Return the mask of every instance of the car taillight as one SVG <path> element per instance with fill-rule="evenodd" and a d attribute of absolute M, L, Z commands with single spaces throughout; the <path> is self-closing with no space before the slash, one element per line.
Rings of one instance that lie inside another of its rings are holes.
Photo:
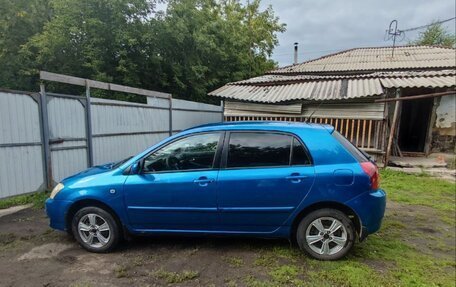
<path fill-rule="evenodd" d="M 371 189 L 378 189 L 379 187 L 379 175 L 377 166 L 373 163 L 369 161 L 365 162 L 361 162 L 360 164 L 363 170 L 369 177 L 371 185 Z"/>

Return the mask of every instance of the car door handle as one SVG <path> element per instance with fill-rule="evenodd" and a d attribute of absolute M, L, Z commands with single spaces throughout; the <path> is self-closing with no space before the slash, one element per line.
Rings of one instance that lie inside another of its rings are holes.
<path fill-rule="evenodd" d="M 302 179 L 308 178 L 307 177 L 306 175 L 302 175 L 295 173 L 297 174 L 291 174 L 291 175 L 286 177 L 287 180 L 289 180 L 293 183 L 300 183 Z"/>
<path fill-rule="evenodd" d="M 214 182 L 214 179 L 209 178 L 205 177 L 201 177 L 199 178 L 194 180 L 194 181 L 192 182 L 197 183 L 201 186 L 206 186 L 210 183 Z"/>

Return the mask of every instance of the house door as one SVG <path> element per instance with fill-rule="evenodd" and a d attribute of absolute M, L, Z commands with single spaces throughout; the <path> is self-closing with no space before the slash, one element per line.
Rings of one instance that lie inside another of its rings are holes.
<path fill-rule="evenodd" d="M 426 98 L 424 99 L 403 101 L 402 104 L 400 125 L 398 139 L 399 146 L 402 152 L 425 152 L 425 144 L 428 132 L 433 104 L 433 98 Z"/>

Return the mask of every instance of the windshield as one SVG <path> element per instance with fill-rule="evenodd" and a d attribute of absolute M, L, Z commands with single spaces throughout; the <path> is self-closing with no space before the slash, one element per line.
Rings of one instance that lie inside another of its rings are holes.
<path fill-rule="evenodd" d="M 128 157 L 120 161 L 116 162 L 112 164 L 111 169 L 115 169 L 122 165 L 122 164 L 126 162 L 132 158 L 132 156 Z"/>

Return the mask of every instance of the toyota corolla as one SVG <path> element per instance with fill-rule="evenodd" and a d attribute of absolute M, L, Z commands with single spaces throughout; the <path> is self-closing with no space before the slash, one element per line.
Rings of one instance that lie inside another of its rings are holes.
<path fill-rule="evenodd" d="M 46 203 L 46 208 L 51 227 L 71 233 L 82 247 L 93 252 L 109 252 L 127 235 L 157 235 L 162 234 L 248 236 L 268 238 L 287 238 L 296 242 L 301 249 L 312 257 L 322 260 L 336 260 L 348 253 L 356 241 L 361 241 L 380 228 L 385 209 L 386 199 L 385 192 L 379 188 L 379 177 L 377 167 L 366 154 L 359 150 L 331 126 L 318 124 L 274 122 L 228 122 L 201 126 L 186 130 L 155 145 L 135 156 L 119 162 L 94 167 L 65 179 L 55 187 Z"/>

